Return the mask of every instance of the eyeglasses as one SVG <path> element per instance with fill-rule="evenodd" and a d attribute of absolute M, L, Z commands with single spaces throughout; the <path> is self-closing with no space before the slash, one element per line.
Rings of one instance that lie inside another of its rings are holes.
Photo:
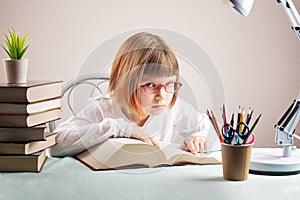
<path fill-rule="evenodd" d="M 182 85 L 182 83 L 178 82 L 169 82 L 165 84 L 157 84 L 150 82 L 140 85 L 141 89 L 142 87 L 146 93 L 153 94 L 158 93 L 163 86 L 165 90 L 165 91 L 169 93 L 174 93 L 178 91 Z"/>

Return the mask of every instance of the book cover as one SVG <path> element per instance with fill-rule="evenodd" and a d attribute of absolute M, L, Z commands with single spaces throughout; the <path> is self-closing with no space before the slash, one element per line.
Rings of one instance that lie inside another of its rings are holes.
<path fill-rule="evenodd" d="M 58 81 L 36 80 L 28 80 L 27 83 L 23 84 L 14 84 L 0 83 L 0 102 L 13 103 L 25 103 L 29 102 L 30 103 L 58 97 L 62 95 L 61 87 L 62 89 L 62 81 Z"/>
<path fill-rule="evenodd" d="M 43 150 L 43 151 L 35 153 L 36 154 L 26 155 L 0 155 L 0 171 L 3 172 L 40 172 L 44 163 L 45 163 L 47 157 L 46 154 L 46 150 Z"/>
<path fill-rule="evenodd" d="M 31 142 L 7 143 L 0 143 L 0 154 L 15 154 L 15 155 L 19 154 L 26 155 L 35 153 L 45 149 L 56 144 L 56 140 L 55 139 L 57 134 L 52 133 L 48 132 L 45 141 L 35 141 Z"/>
<path fill-rule="evenodd" d="M 0 115 L 0 126 L 3 127 L 32 127 L 38 125 L 43 124 L 47 122 L 55 120 L 60 119 L 61 113 L 60 109 L 52 109 L 54 110 L 50 110 L 43 112 L 27 115 Z"/>
<path fill-rule="evenodd" d="M 0 127 L 0 142 L 27 142 L 34 141 L 45 140 L 46 134 L 45 130 L 47 126 L 44 124 L 41 125 L 32 127 Z"/>
<path fill-rule="evenodd" d="M 37 102 L 31 103 L 0 103 L 0 114 L 32 114 L 50 110 L 60 108 L 62 107 L 61 102 L 61 98 L 55 98 L 53 99 L 45 100 Z"/>
<path fill-rule="evenodd" d="M 82 162 L 94 170 L 120 169 L 124 168 L 137 167 L 154 167 L 170 165 L 193 164 L 221 164 L 220 159 L 217 157 L 211 156 L 209 152 L 201 153 L 197 155 L 193 155 L 192 153 L 181 150 L 179 144 L 160 144 L 161 149 L 154 146 L 144 142 L 137 140 L 125 138 L 114 138 L 108 140 L 89 149 L 76 155 L 75 157 Z"/>

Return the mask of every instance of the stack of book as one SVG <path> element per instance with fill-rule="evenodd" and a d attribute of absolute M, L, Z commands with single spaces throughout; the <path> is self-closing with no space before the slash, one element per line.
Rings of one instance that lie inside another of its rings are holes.
<path fill-rule="evenodd" d="M 56 134 L 47 131 L 47 127 L 46 123 L 52 121 L 60 119 L 61 110 L 61 93 L 62 81 L 29 81 L 25 84 L 12 84 L 0 83 L 0 172 L 9 171 L 14 172 L 18 171 L 29 172 L 39 172 L 41 169 L 47 157 L 46 154 L 46 149 L 55 144 L 55 140 Z"/>

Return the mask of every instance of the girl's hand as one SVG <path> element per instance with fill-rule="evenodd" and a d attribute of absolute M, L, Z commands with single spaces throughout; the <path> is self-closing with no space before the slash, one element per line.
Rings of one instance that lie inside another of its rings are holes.
<path fill-rule="evenodd" d="M 148 137 L 145 137 L 140 135 L 134 134 L 132 133 L 130 137 L 130 138 L 137 139 L 150 144 L 159 148 L 160 148 L 160 147 L 157 141 L 152 138 Z"/>
<path fill-rule="evenodd" d="M 194 154 L 200 153 L 204 151 L 206 147 L 205 146 L 205 137 L 201 136 L 190 136 L 186 138 L 185 138 L 181 146 L 182 149 L 188 151 L 189 151 Z"/>

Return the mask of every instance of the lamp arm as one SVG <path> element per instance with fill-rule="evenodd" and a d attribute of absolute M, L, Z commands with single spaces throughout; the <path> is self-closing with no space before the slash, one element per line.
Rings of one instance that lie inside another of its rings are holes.
<path fill-rule="evenodd" d="M 292 0 L 277 0 L 277 2 L 281 4 L 281 6 L 289 20 L 291 24 L 291 28 L 295 31 L 296 34 L 298 39 L 300 40 L 300 18 L 296 8 Z"/>
<path fill-rule="evenodd" d="M 295 130 L 300 118 L 300 93 L 297 99 L 296 99 L 284 114 L 277 124 L 275 125 L 276 131 L 276 144 L 285 146 L 289 146 L 293 145 L 293 141 L 294 135 Z M 298 140 L 298 137 L 294 137 L 297 138 Z"/>

